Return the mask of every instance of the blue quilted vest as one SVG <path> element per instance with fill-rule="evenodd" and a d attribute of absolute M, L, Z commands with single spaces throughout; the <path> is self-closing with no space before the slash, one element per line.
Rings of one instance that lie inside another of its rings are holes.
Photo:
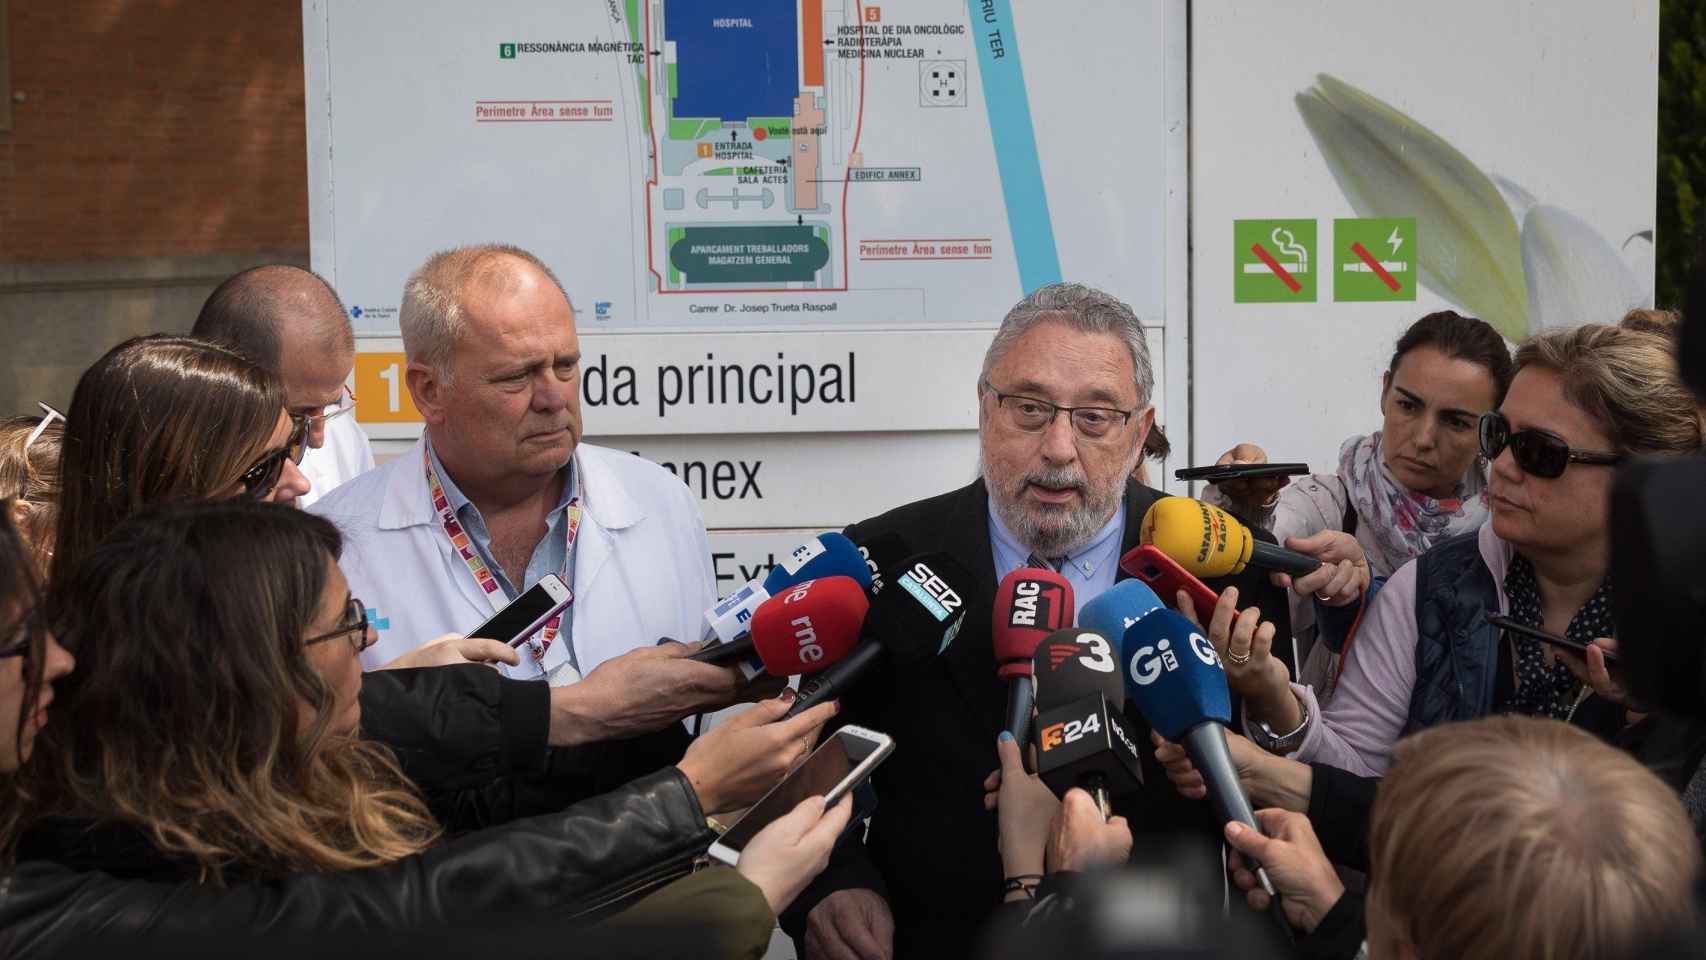
<path fill-rule="evenodd" d="M 1416 674 L 1404 735 L 1440 724 L 1483 717 L 1492 711 L 1498 662 L 1498 630 L 1486 621 L 1486 610 L 1498 610 L 1498 588 L 1480 553 L 1477 532 L 1470 532 L 1443 542 L 1418 557 L 1415 609 L 1417 629 Z"/>

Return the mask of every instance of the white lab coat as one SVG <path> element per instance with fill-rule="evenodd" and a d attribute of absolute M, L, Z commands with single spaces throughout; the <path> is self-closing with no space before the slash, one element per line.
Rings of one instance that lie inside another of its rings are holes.
<path fill-rule="evenodd" d="M 626 453 L 582 443 L 573 454 L 583 517 L 575 545 L 571 642 L 582 675 L 621 653 L 668 638 L 690 642 L 699 638 L 705 610 L 716 601 L 710 549 L 698 503 L 684 484 L 662 467 Z M 444 633 L 470 631 L 492 615 L 493 608 L 447 537 L 430 502 L 423 466 L 424 438 L 408 452 L 333 491 L 310 510 L 335 522 L 345 537 L 340 567 L 378 628 L 379 641 L 361 655 L 364 668 L 373 669 Z M 514 678 L 537 678 L 569 660 L 561 641 L 550 646 L 542 665 L 524 650 L 521 667 L 504 669 Z"/>

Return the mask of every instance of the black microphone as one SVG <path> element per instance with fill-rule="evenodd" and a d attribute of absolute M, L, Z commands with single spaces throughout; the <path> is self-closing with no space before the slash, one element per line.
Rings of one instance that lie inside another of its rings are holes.
<path fill-rule="evenodd" d="M 873 597 L 864 625 L 865 640 L 844 659 L 801 685 L 798 699 L 784 716 L 785 720 L 819 704 L 839 697 L 886 655 L 898 666 L 925 660 L 944 652 L 960 630 L 966 610 L 966 591 L 975 580 L 963 566 L 943 552 L 914 555 L 883 572 L 884 589 Z"/>
<path fill-rule="evenodd" d="M 1141 764 L 1136 743 L 1123 718 L 1125 694 L 1117 657 L 1108 639 L 1097 631 L 1073 627 L 1052 633 L 1037 646 L 1033 658 L 1033 679 L 1036 687 L 1038 772 L 1044 783 L 1060 797 L 1075 786 L 1090 792 L 1105 818 L 1110 815 L 1110 797 L 1137 791 L 1142 786 Z"/>

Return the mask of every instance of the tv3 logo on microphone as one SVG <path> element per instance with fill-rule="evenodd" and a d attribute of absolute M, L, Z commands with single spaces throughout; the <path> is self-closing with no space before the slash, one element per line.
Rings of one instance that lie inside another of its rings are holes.
<path fill-rule="evenodd" d="M 1146 645 L 1137 649 L 1132 656 L 1129 667 L 1131 680 L 1141 686 L 1146 686 L 1158 680 L 1163 673 L 1178 669 L 1178 660 L 1168 639 L 1163 639 L 1153 646 Z M 1202 634 L 1193 632 L 1189 635 L 1188 644 L 1195 656 L 1207 666 L 1223 670 L 1218 655 L 1212 644 Z"/>
<path fill-rule="evenodd" d="M 1062 591 L 1059 586 L 1035 580 L 1020 580 L 1015 584 L 1014 597 L 1009 616 L 1009 627 L 1041 628 L 1052 628 L 1056 626 L 1056 617 L 1061 608 L 1060 602 Z"/>
<path fill-rule="evenodd" d="M 1098 633 L 1088 631 L 1078 635 L 1072 643 L 1057 642 L 1049 645 L 1049 660 L 1051 669 L 1057 669 L 1076 654 L 1084 653 L 1077 661 L 1087 669 L 1102 673 L 1111 673 L 1115 671 L 1116 665 L 1107 639 Z"/>

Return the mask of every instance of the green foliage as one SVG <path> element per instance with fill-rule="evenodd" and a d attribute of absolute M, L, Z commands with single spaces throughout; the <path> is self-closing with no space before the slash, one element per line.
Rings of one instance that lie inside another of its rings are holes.
<path fill-rule="evenodd" d="M 1655 303 L 1660 306 L 1682 306 L 1696 247 L 1706 236 L 1701 229 L 1702 201 L 1706 199 L 1706 3 L 1701 0 L 1661 0 L 1658 102 L 1658 143 L 1656 248 L 1657 270 Z"/>

